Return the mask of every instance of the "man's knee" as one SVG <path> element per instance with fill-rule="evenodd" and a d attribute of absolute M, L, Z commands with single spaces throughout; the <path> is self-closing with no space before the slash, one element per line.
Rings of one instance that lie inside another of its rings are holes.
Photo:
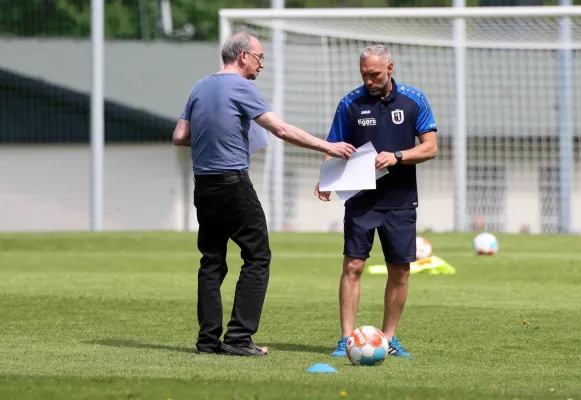
<path fill-rule="evenodd" d="M 359 258 L 355 258 L 346 256 L 344 259 L 343 268 L 343 274 L 353 279 L 359 279 L 364 271 L 366 260 Z"/>
<path fill-rule="evenodd" d="M 387 268 L 388 270 L 388 279 L 397 282 L 405 282 L 409 279 L 410 273 L 410 264 L 409 263 L 405 264 L 388 264 Z"/>

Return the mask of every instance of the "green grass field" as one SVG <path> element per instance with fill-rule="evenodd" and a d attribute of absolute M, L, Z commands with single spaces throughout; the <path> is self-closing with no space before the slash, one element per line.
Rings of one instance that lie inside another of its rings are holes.
<path fill-rule="evenodd" d="M 524 236 L 498 235 L 501 249 L 495 257 L 477 257 L 471 251 L 472 234 L 426 234 L 433 244 L 435 254 L 447 260 L 458 270 L 455 276 L 412 275 L 407 306 L 398 333 L 401 343 L 415 355 L 413 359 L 388 358 L 380 367 L 352 367 L 347 360 L 329 356 L 339 336 L 337 292 L 341 266 L 342 237 L 338 234 L 271 234 L 273 258 L 270 286 L 256 343 L 269 346 L 270 354 L 267 358 L 197 355 L 192 352 L 197 330 L 196 307 L 196 281 L 199 258 L 194 233 L 125 233 L 105 234 L 66 234 L 0 235 L 0 399 L 338 399 L 342 398 L 437 399 L 525 399 L 536 398 L 581 400 L 581 236 Z M 385 275 L 364 275 L 358 325 L 381 325 Z M 222 288 L 228 317 L 240 264 L 238 249 L 233 245 L 229 254 L 230 272 Z M 309 374 L 304 370 L 314 363 L 326 363 L 335 367 L 339 374 Z M 370 263 L 381 263 L 380 249 L 377 245 Z"/>

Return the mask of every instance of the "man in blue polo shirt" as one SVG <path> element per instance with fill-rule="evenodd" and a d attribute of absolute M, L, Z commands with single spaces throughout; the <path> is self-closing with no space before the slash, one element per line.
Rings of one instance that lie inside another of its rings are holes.
<path fill-rule="evenodd" d="M 328 138 L 329 142 L 345 142 L 353 144 L 357 148 L 371 141 L 378 153 L 375 165 L 378 170 L 388 168 L 389 173 L 377 181 L 376 189 L 363 191 L 345 202 L 344 235 L 344 258 L 339 297 L 342 336 L 332 356 L 345 357 L 346 338 L 354 330 L 360 291 L 360 280 L 372 247 L 376 229 L 380 240 L 388 271 L 388 279 L 385 292 L 383 330 L 390 343 L 389 355 L 411 357 L 398 342 L 395 335 L 407 297 L 410 263 L 416 260 L 416 211 L 418 200 L 415 164 L 421 163 L 435 157 L 437 152 L 436 125 L 427 97 L 418 89 L 396 82 L 392 79 L 393 65 L 388 49 L 380 44 L 365 48 L 360 57 L 360 71 L 364 85 L 352 91 L 340 101 Z M 318 184 L 314 193 L 323 201 L 330 201 L 330 192 L 320 192 Z M 416 146 L 416 136 L 420 144 Z"/>
<path fill-rule="evenodd" d="M 223 69 L 202 79 L 194 85 L 172 136 L 174 145 L 191 147 L 195 183 L 194 200 L 199 224 L 198 248 L 202 256 L 198 273 L 198 320 L 200 328 L 196 345 L 198 352 L 204 354 L 226 353 L 241 356 L 265 356 L 267 349 L 256 346 L 252 339 L 258 328 L 269 279 L 271 255 L 265 215 L 248 173 L 250 163 L 249 138 L 257 124 L 273 133 L 276 137 L 299 146 L 319 151 L 333 157 L 348 158 L 355 149 L 351 144 L 325 141 L 283 121 L 274 113 L 252 81 L 256 79 L 264 65 L 264 50 L 262 44 L 254 37 L 243 31 L 226 40 L 221 50 Z M 220 289 L 227 272 L 227 245 L 230 239 L 239 246 L 244 261 L 236 287 L 233 309 L 224 338 L 221 343 L 223 313 Z"/>

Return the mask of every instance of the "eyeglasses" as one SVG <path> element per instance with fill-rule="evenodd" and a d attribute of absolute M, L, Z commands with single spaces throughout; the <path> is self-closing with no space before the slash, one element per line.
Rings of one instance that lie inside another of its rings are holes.
<path fill-rule="evenodd" d="M 252 53 L 253 52 L 248 52 L 248 54 L 250 54 L 255 57 L 262 63 L 264 62 L 264 55 L 260 54 Z"/>

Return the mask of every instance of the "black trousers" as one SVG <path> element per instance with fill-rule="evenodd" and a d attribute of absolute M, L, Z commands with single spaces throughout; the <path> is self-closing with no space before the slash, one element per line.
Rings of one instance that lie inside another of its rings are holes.
<path fill-rule="evenodd" d="M 246 346 L 252 341 L 251 336 L 257 332 L 269 279 L 271 254 L 265 215 L 247 172 L 235 172 L 219 175 L 195 175 L 194 204 L 196 206 L 199 225 L 198 240 L 198 248 L 202 255 L 200 268 L 198 274 L 198 320 L 200 328 L 197 344 L 198 350 L 211 350 L 218 348 L 223 330 L 222 326 L 223 312 L 220 288 L 228 270 L 226 259 L 227 251 L 227 244 L 230 238 L 240 247 L 243 263 L 236 287 L 234 304 L 223 342 L 235 346 Z"/>

